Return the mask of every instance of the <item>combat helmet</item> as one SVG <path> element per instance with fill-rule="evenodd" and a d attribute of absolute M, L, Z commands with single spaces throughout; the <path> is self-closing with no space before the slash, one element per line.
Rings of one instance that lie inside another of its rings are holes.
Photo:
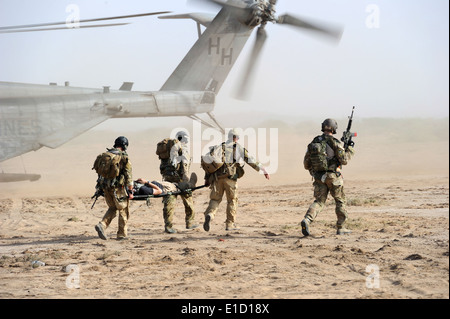
<path fill-rule="evenodd" d="M 176 133 L 175 138 L 179 141 L 183 143 L 188 143 L 189 141 L 189 134 L 187 132 L 183 131 L 180 131 Z"/>
<path fill-rule="evenodd" d="M 228 133 L 228 140 L 232 140 L 235 137 L 240 138 L 240 130 L 236 128 L 231 129 Z"/>
<path fill-rule="evenodd" d="M 123 136 L 120 136 L 115 140 L 113 148 L 121 147 L 124 152 L 127 148 L 129 144 L 128 140 L 127 138 Z"/>
<path fill-rule="evenodd" d="M 336 120 L 329 118 L 327 118 L 327 119 L 323 121 L 321 127 L 322 125 L 321 131 L 323 132 L 327 129 L 328 132 L 330 128 L 332 130 L 332 134 L 336 134 L 338 128 L 338 124 Z"/>

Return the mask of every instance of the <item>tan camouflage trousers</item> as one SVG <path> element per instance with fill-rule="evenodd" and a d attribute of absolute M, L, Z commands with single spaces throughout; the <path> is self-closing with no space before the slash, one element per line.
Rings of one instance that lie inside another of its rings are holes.
<path fill-rule="evenodd" d="M 117 238 L 122 238 L 127 237 L 127 222 L 129 218 L 129 200 L 126 193 L 125 189 L 121 188 L 113 189 L 107 188 L 109 189 L 104 189 L 104 194 L 106 202 L 108 209 L 103 218 L 101 222 L 105 229 L 109 226 L 114 218 L 118 215 L 118 227 Z"/>
<path fill-rule="evenodd" d="M 191 226 L 195 218 L 194 204 L 192 195 L 188 194 L 183 194 L 181 195 L 174 195 L 164 196 L 162 202 L 164 204 L 163 211 L 163 216 L 165 224 L 166 229 L 173 227 L 173 219 L 177 200 L 177 196 L 180 196 L 183 202 L 185 209 L 185 217 L 186 227 Z"/>
<path fill-rule="evenodd" d="M 221 203 L 224 193 L 225 193 L 227 199 L 226 216 L 226 226 L 232 226 L 235 222 L 236 214 L 238 198 L 238 188 L 237 181 L 227 178 L 221 178 L 212 182 L 210 189 L 210 201 L 208 206 L 205 212 L 205 216 L 209 214 L 212 221 L 214 218 L 220 203 Z"/>
<path fill-rule="evenodd" d="M 334 199 L 336 207 L 335 208 L 335 212 L 337 216 L 337 228 L 343 228 L 348 216 L 346 209 L 346 199 L 344 191 L 344 181 L 342 176 L 339 176 L 335 173 L 326 173 L 322 179 L 318 179 L 316 178 L 313 184 L 314 188 L 314 196 L 315 200 L 310 206 L 305 216 L 310 222 L 313 222 L 324 207 L 328 194 L 329 192 Z"/>

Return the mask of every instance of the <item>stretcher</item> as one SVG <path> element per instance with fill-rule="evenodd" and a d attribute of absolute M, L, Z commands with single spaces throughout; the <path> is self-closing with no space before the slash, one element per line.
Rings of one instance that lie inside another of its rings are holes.
<path fill-rule="evenodd" d="M 153 198 L 157 198 L 164 197 L 172 195 L 188 194 L 193 192 L 193 191 L 209 186 L 207 185 L 203 185 L 195 187 L 173 192 L 167 192 L 157 195 L 133 195 L 133 198 L 130 200 L 141 201 L 147 201 L 147 206 L 150 206 L 150 199 Z M 104 196 L 103 190 L 101 188 L 97 188 L 95 194 L 90 198 L 95 200 L 94 201 L 91 207 L 92 210 L 97 200 L 100 196 Z M 125 197 L 123 198 L 118 198 L 119 201 L 124 200 L 127 198 Z"/>
<path fill-rule="evenodd" d="M 205 187 L 209 185 L 202 185 L 200 186 L 199 186 L 182 190 L 180 190 L 173 192 L 167 192 L 157 195 L 134 195 L 132 199 L 130 200 L 138 200 L 136 201 L 142 200 L 146 200 L 150 198 L 157 198 L 164 197 L 172 195 L 188 194 L 193 192 L 194 191 Z"/>

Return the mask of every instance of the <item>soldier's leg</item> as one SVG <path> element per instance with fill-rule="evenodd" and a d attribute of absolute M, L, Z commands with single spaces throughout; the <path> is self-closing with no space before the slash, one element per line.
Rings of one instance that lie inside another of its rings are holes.
<path fill-rule="evenodd" d="M 185 163 L 181 163 L 180 166 L 181 164 L 181 181 L 186 183 L 189 182 L 189 175 L 188 177 L 189 171 L 189 165 Z"/>
<path fill-rule="evenodd" d="M 127 231 L 127 224 L 129 217 L 129 200 L 127 199 L 124 204 L 125 208 L 124 206 L 120 211 L 119 209 L 119 217 L 118 215 L 119 222 L 119 226 L 117 234 L 117 238 L 120 239 L 126 238 L 128 236 Z"/>
<path fill-rule="evenodd" d="M 314 188 L 314 194 L 315 200 L 310 206 L 304 218 L 301 222 L 301 226 L 302 232 L 304 236 L 310 236 L 309 224 L 313 222 L 319 213 L 323 208 L 325 204 L 328 194 L 328 188 L 326 184 L 319 180 L 315 179 L 313 184 Z"/>
<path fill-rule="evenodd" d="M 216 180 L 211 184 L 210 189 L 210 199 L 209 204 L 204 214 L 205 216 L 205 221 L 203 225 L 203 227 L 205 231 L 209 231 L 210 227 L 210 222 L 214 219 L 215 215 L 223 196 L 224 190 L 223 184 L 223 180 Z"/>
<path fill-rule="evenodd" d="M 174 195 L 168 195 L 170 196 L 165 196 L 162 201 L 164 205 L 163 210 L 163 215 L 165 226 L 165 231 L 167 232 L 171 232 L 173 225 L 173 217 L 175 209 L 176 201 L 176 196 Z"/>
<path fill-rule="evenodd" d="M 342 175 L 333 179 L 331 188 L 330 189 L 330 193 L 334 199 L 336 204 L 335 210 L 337 217 L 337 229 L 343 229 L 346 222 L 348 218 L 346 207 L 346 198 L 344 190 L 343 180 Z"/>
<path fill-rule="evenodd" d="M 97 231 L 99 237 L 104 240 L 107 240 L 107 237 L 105 231 L 117 214 L 117 208 L 115 203 L 115 199 L 114 190 L 109 189 L 105 189 L 104 191 L 104 195 L 106 203 L 108 207 L 107 211 L 100 222 L 95 226 L 95 230 Z"/>
<path fill-rule="evenodd" d="M 238 186 L 236 181 L 229 179 L 225 179 L 224 182 L 224 186 L 227 199 L 226 218 L 226 229 L 229 229 L 235 227 L 234 223 L 235 223 L 236 214 L 238 197 L 237 196 Z"/>
<path fill-rule="evenodd" d="M 328 195 L 328 186 L 324 183 L 323 183 L 319 180 L 316 179 L 313 184 L 314 188 L 314 196 L 315 200 L 310 206 L 306 214 L 305 215 L 305 220 L 306 218 L 309 222 L 313 222 L 324 206 Z"/>
<path fill-rule="evenodd" d="M 118 212 L 117 211 L 116 202 L 114 192 L 114 190 L 106 189 L 104 193 L 105 200 L 108 207 L 107 211 L 103 217 L 100 223 L 103 227 L 105 229 L 109 226 L 112 220 L 116 217 Z"/>
<path fill-rule="evenodd" d="M 185 209 L 185 216 L 186 228 L 188 228 L 192 227 L 194 222 L 195 216 L 194 205 L 193 200 L 193 196 L 189 194 L 184 194 L 186 195 L 180 195 L 182 199 Z"/>
<path fill-rule="evenodd" d="M 223 178 L 213 182 L 211 186 L 210 195 L 210 199 L 209 204 L 204 214 L 206 215 L 210 215 L 211 216 L 211 220 L 214 219 L 215 215 L 220 203 L 221 203 L 224 192 L 223 182 Z"/>

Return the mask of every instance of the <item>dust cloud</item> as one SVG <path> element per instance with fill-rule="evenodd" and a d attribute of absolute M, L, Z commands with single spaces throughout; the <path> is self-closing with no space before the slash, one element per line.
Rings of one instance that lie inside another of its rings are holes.
<path fill-rule="evenodd" d="M 173 120 L 168 126 L 160 127 L 157 119 L 148 119 L 146 126 L 155 126 L 150 129 L 141 130 L 137 127 L 120 127 L 120 120 L 115 120 L 116 128 L 110 131 L 92 129 L 57 149 L 44 148 L 4 162 L 1 167 L 5 173 L 34 173 L 43 175 L 40 180 L 33 182 L 17 182 L 0 184 L 1 197 L 22 196 L 53 196 L 78 194 L 87 196 L 93 192 L 97 175 L 91 170 L 93 161 L 97 155 L 108 147 L 112 147 L 115 138 L 123 134 L 131 141 L 128 151 L 133 167 L 133 176 L 160 180 L 159 161 L 155 153 L 156 143 L 171 134 L 176 127 L 187 129 L 191 135 L 191 148 L 193 144 L 192 138 L 199 124 L 195 124 L 190 120 Z M 386 176 L 409 176 L 424 175 L 449 176 L 449 119 L 402 119 L 368 118 L 354 120 L 352 130 L 359 135 L 354 139 L 356 154 L 349 166 L 344 168 L 345 179 L 371 179 Z M 310 180 L 309 173 L 303 169 L 303 158 L 307 145 L 313 137 L 320 134 L 320 121 L 306 121 L 291 123 L 293 119 L 278 119 L 261 121 L 243 116 L 231 116 L 222 119 L 224 128 L 240 127 L 248 132 L 254 132 L 258 141 L 266 139 L 266 146 L 261 149 L 250 139 L 245 138 L 241 141 L 255 158 L 262 154 L 273 163 L 263 162 L 266 166 L 271 164 L 276 168 L 269 183 L 265 182 L 262 177 L 247 166 L 246 175 L 240 182 L 241 186 L 265 185 L 269 186 L 302 183 Z M 202 126 L 201 133 L 196 135 L 200 140 L 202 150 L 212 143 L 212 136 L 205 136 L 206 127 Z M 191 169 L 200 176 L 204 175 L 199 163 L 198 149 Z M 338 119 L 339 129 L 335 137 L 340 138 L 347 123 L 347 119 Z M 276 128 L 277 145 L 269 145 L 271 132 L 269 128 Z M 278 154 L 270 154 L 270 150 L 276 150 Z"/>

